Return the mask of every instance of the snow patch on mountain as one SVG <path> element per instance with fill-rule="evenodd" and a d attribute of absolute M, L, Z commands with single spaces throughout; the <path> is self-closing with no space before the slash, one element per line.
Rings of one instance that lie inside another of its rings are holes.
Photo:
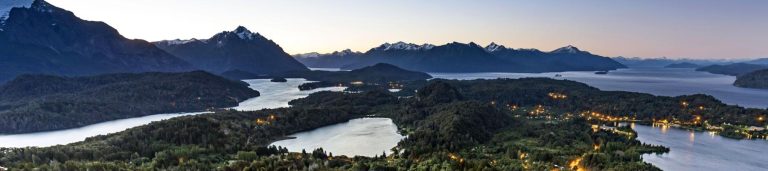
<path fill-rule="evenodd" d="M 485 47 L 485 50 L 489 52 L 493 52 L 501 50 L 506 49 L 506 47 L 502 45 L 499 45 L 494 42 L 491 43 Z"/>
<path fill-rule="evenodd" d="M 321 54 L 317 52 L 309 52 L 311 53 L 298 54 L 292 55 L 293 57 L 298 58 L 316 58 L 321 56 L 323 54 Z"/>
<path fill-rule="evenodd" d="M 341 51 L 336 51 L 332 53 L 332 55 L 341 56 L 351 55 L 352 54 L 358 53 L 360 52 L 355 52 L 350 49 L 346 49 Z"/>
<path fill-rule="evenodd" d="M 346 50 L 339 51 L 335 51 L 331 53 L 326 53 L 322 54 L 317 52 L 313 52 L 301 54 L 297 54 L 293 55 L 294 57 L 299 58 L 314 58 L 328 56 L 345 56 L 358 54 L 362 54 L 362 52 L 356 51 L 354 51 L 350 49 L 344 49 Z"/>
<path fill-rule="evenodd" d="M 259 37 L 263 37 L 258 33 L 254 33 L 242 26 L 239 26 L 234 32 L 240 39 L 247 40 L 252 40 Z"/>
<path fill-rule="evenodd" d="M 378 47 L 377 49 L 385 51 L 390 50 L 427 50 L 431 49 L 435 47 L 435 45 L 429 44 L 418 45 L 416 44 L 410 43 L 406 43 L 401 41 L 395 43 L 389 44 L 391 43 L 385 43 Z"/>
<path fill-rule="evenodd" d="M 185 39 L 179 39 L 169 40 L 159 41 L 159 43 L 162 43 L 168 45 L 180 45 L 199 41 L 204 42 L 207 40 L 205 39 L 199 39 L 191 38 L 193 39 L 189 39 L 183 40 Z"/>

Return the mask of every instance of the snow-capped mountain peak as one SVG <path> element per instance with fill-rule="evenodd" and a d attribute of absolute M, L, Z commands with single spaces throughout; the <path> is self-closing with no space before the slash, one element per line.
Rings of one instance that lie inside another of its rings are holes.
<path fill-rule="evenodd" d="M 499 45 L 494 42 L 491 42 L 490 44 L 485 47 L 485 50 L 489 52 L 494 52 L 500 50 L 506 49 L 506 47 L 502 45 Z"/>
<path fill-rule="evenodd" d="M 390 50 L 427 50 L 431 49 L 435 47 L 435 45 L 429 44 L 418 45 L 416 44 L 411 43 L 407 43 L 400 41 L 395 43 L 389 44 L 391 43 L 385 43 L 378 47 L 377 49 L 385 51 Z"/>
<path fill-rule="evenodd" d="M 251 40 L 257 38 L 262 36 L 258 33 L 254 33 L 249 30 L 243 26 L 239 26 L 232 32 L 234 33 L 240 38 L 244 40 Z"/>
<path fill-rule="evenodd" d="M 0 1 L 0 21 L 7 19 L 12 8 L 30 8 L 32 5 L 36 0 L 4 0 Z"/>
<path fill-rule="evenodd" d="M 311 53 L 296 54 L 291 56 L 294 56 L 296 58 L 316 58 L 320 56 L 321 56 L 321 54 L 317 52 L 309 52 Z"/>
<path fill-rule="evenodd" d="M 185 39 L 187 40 L 179 39 L 169 40 L 159 41 L 159 43 L 163 43 L 167 45 L 180 45 L 189 43 L 199 41 L 205 42 L 207 40 L 205 39 L 199 39 L 194 38 L 190 39 Z"/>
<path fill-rule="evenodd" d="M 582 52 L 577 48 L 571 45 L 569 45 L 564 47 L 556 49 L 557 50 L 552 51 L 552 53 L 578 53 Z"/>
<path fill-rule="evenodd" d="M 344 56 L 355 53 L 356 52 L 354 52 L 350 49 L 346 49 L 341 51 L 336 51 L 331 54 L 339 56 Z"/>

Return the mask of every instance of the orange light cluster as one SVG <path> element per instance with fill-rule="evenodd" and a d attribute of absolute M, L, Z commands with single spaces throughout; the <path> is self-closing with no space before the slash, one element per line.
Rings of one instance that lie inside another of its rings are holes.
<path fill-rule="evenodd" d="M 462 162 L 463 164 L 464 160 L 464 159 L 457 155 L 452 153 L 449 153 L 448 155 L 450 159 L 454 160 L 455 161 Z"/>
<path fill-rule="evenodd" d="M 586 112 L 582 112 L 581 115 L 583 116 L 587 116 L 587 118 L 588 120 L 595 119 L 603 121 L 627 121 L 634 120 L 634 118 L 630 118 L 627 116 L 621 117 L 602 114 L 598 112 L 592 112 L 588 111 Z"/>
<path fill-rule="evenodd" d="M 535 115 L 542 114 L 546 112 L 546 109 L 541 105 L 537 105 L 534 109 L 529 112 L 531 115 Z"/>
<path fill-rule="evenodd" d="M 277 116 L 274 114 L 270 114 L 268 117 L 264 118 L 258 118 L 254 121 L 257 125 L 262 126 L 266 125 L 270 125 L 272 122 L 277 120 Z"/>
<path fill-rule="evenodd" d="M 517 110 L 519 107 L 517 105 L 511 104 L 507 104 L 507 106 L 508 106 L 510 110 Z"/>
<path fill-rule="evenodd" d="M 567 95 L 561 93 L 551 92 L 547 94 L 549 95 L 548 96 L 551 98 L 556 100 L 565 99 L 567 98 Z"/>

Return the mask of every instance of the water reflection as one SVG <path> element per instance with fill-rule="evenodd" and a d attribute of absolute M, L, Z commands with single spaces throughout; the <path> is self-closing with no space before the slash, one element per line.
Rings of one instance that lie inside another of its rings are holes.
<path fill-rule="evenodd" d="M 764 154 L 766 149 L 768 149 L 768 142 L 761 140 L 737 140 L 725 138 L 717 135 L 713 132 L 694 132 L 686 130 L 673 128 L 662 132 L 663 127 L 657 127 L 641 125 L 637 125 L 633 128 L 638 134 L 638 140 L 644 143 L 667 146 L 671 149 L 669 153 L 659 155 L 655 154 L 649 154 L 643 155 L 643 160 L 652 164 L 664 170 L 673 170 L 671 171 L 683 170 L 768 170 L 768 159 Z"/>
<path fill-rule="evenodd" d="M 692 144 L 696 143 L 695 142 L 695 134 L 692 130 L 689 134 L 689 142 Z"/>

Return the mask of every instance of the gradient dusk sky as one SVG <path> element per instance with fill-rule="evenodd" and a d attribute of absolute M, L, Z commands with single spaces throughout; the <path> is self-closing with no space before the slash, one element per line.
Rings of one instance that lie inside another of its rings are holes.
<path fill-rule="evenodd" d="M 402 41 L 420 44 L 424 43 L 443 44 L 455 41 L 462 42 L 474 42 L 483 45 L 493 42 L 516 48 L 535 48 L 547 51 L 567 45 L 573 45 L 591 52 L 607 56 L 691 58 L 749 58 L 768 57 L 768 0 L 532 0 L 528 1 L 498 0 L 308 0 L 276 0 L 272 1 L 254 0 L 46 0 L 52 4 L 67 9 L 84 19 L 103 21 L 118 29 L 125 37 L 145 39 L 151 41 L 171 39 L 207 38 L 221 31 L 235 29 L 238 25 L 242 25 L 275 41 L 289 53 L 328 52 L 349 48 L 358 51 L 365 51 L 386 42 Z"/>

